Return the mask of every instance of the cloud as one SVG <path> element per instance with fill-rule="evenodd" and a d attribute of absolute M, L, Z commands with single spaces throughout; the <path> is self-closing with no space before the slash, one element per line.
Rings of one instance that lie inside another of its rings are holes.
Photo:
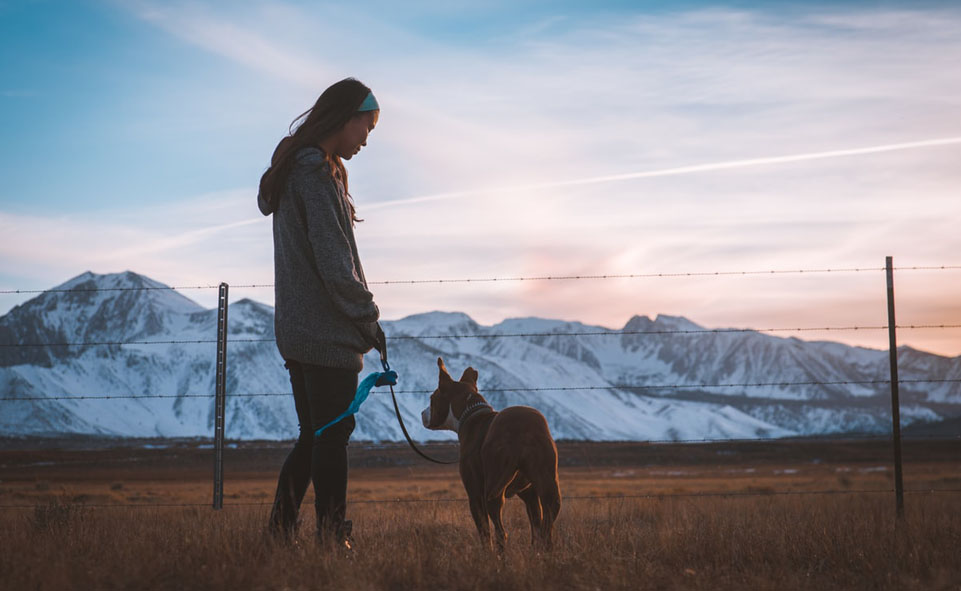
<path fill-rule="evenodd" d="M 699 162 L 735 161 L 760 155 L 828 151 L 853 145 L 894 144 L 926 137 L 944 137 L 961 81 L 944 73 L 953 69 L 950 56 L 961 50 L 957 13 L 898 12 L 894 19 L 836 10 L 785 16 L 767 12 L 707 10 L 610 18 L 587 15 L 559 31 L 552 28 L 476 47 L 453 45 L 387 25 L 392 14 L 340 8 L 334 15 L 274 4 L 256 11 L 229 12 L 178 5 L 143 10 L 154 23 L 195 45 L 251 69 L 255 76 L 282 79 L 315 94 L 338 73 L 362 63 L 386 109 L 367 160 L 357 163 L 360 174 L 356 186 L 383 202 L 405 195 L 457 194 L 466 188 L 530 183 L 553 177 L 602 177 L 632 170 L 662 170 Z M 865 20 L 875 24 L 866 33 L 840 34 L 838 28 L 849 21 L 855 28 Z M 367 43 L 346 42 L 353 26 L 364 26 Z"/>
<path fill-rule="evenodd" d="M 129 209 L 109 219 L 96 215 L 37 216 L 0 212 L 0 231 L 5 237 L 0 246 L 0 277 L 18 283 L 5 285 L 4 289 L 45 289 L 87 270 L 101 273 L 117 272 L 130 269 L 171 285 L 210 285 L 225 281 L 236 284 L 272 283 L 272 257 L 269 219 L 236 219 L 250 198 L 249 191 L 234 191 L 202 196 L 160 208 L 148 207 Z M 0 296 L 0 304 L 7 308 L 28 299 L 23 293 Z M 213 294 L 189 293 L 205 305 L 213 305 Z M 263 301 L 262 290 L 250 293 Z"/>
<path fill-rule="evenodd" d="M 296 85 L 309 85 L 312 81 L 321 80 L 330 76 L 330 72 L 316 62 L 303 58 L 295 50 L 288 48 L 251 28 L 233 22 L 219 14 L 217 10 L 205 7 L 201 4 L 172 4 L 140 1 L 129 5 L 140 18 L 177 37 L 202 49 L 254 70 Z"/>
<path fill-rule="evenodd" d="M 356 228 L 369 278 L 404 279 L 880 266 L 886 254 L 917 264 L 952 264 L 961 242 L 951 221 L 960 217 L 956 96 L 961 96 L 961 73 L 954 62 L 961 51 L 961 13 L 950 9 L 907 11 L 807 8 L 790 11 L 718 9 L 608 15 L 588 13 L 553 20 L 540 15 L 495 38 L 456 42 L 404 26 L 388 4 L 380 12 L 347 5 L 320 10 L 281 4 L 258 4 L 228 11 L 204 4 L 134 4 L 142 20 L 197 49 L 248 71 L 251 90 L 277 87 L 270 117 L 289 108 L 289 121 L 329 82 L 352 72 L 372 84 L 385 110 L 366 150 L 349 164 L 352 191 L 365 221 Z M 808 280 L 680 280 L 374 287 L 379 303 L 388 318 L 433 308 L 460 309 L 490 323 L 511 315 L 559 316 L 619 327 L 634 313 L 685 315 L 713 326 L 852 324 L 871 320 L 878 292 L 873 282 L 818 275 Z M 92 264 L 134 268 L 172 283 L 223 281 L 246 284 L 272 281 L 269 222 L 257 223 L 251 191 L 222 199 L 191 199 L 171 209 L 46 219 L 7 218 L 16 241 L 38 235 L 46 245 L 30 251 L 5 241 L 0 250 L 6 273 L 17 272 L 19 255 L 36 269 L 88 269 Z M 945 302 L 953 294 L 933 279 L 926 285 Z M 284 130 L 279 128 L 259 149 L 267 155 Z M 230 179 L 223 186 L 244 186 L 249 180 Z M 270 302 L 263 290 L 251 296 Z"/>

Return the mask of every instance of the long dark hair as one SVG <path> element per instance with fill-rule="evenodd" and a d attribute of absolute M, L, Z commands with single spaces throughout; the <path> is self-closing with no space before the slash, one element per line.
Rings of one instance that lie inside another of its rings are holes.
<path fill-rule="evenodd" d="M 328 87 L 320 96 L 312 108 L 295 118 L 289 128 L 289 135 L 283 138 L 276 147 L 271 160 L 271 165 L 261 177 L 259 188 L 261 194 L 269 203 L 271 211 L 275 211 L 285 183 L 294 163 L 294 155 L 303 147 L 316 146 L 328 136 L 340 130 L 356 114 L 358 109 L 370 91 L 368 87 L 354 78 L 347 78 Z M 328 154 L 324 153 L 331 169 L 332 175 L 343 184 L 351 216 L 354 221 L 362 221 L 356 217 L 356 209 L 348 191 L 347 172 L 341 158 L 336 154 Z"/>

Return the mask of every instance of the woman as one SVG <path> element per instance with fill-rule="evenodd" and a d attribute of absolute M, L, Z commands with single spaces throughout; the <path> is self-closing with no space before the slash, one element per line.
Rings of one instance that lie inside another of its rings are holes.
<path fill-rule="evenodd" d="M 353 399 L 365 353 L 373 347 L 385 353 L 385 339 L 378 323 L 379 311 L 368 289 L 352 230 L 358 219 L 349 191 L 344 163 L 360 151 L 377 122 L 380 108 L 369 88 L 351 77 L 328 87 L 311 109 L 292 122 L 302 121 L 295 131 L 280 141 L 273 154 L 271 165 L 261 178 L 257 202 L 263 215 L 273 214 L 275 281 L 275 329 L 277 345 L 290 377 L 301 434 L 281 470 L 269 523 L 271 531 L 289 540 L 295 532 L 299 508 L 309 482 L 313 481 L 316 498 L 317 534 L 323 542 L 349 547 L 350 521 L 346 521 L 347 443 L 355 423 L 352 415 L 323 430 L 319 437 L 314 434 L 345 410 Z"/>

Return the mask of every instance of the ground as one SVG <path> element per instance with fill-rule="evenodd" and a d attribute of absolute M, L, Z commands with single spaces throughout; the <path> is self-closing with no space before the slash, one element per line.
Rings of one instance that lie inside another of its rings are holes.
<path fill-rule="evenodd" d="M 961 588 L 961 568 L 953 557 L 961 541 L 961 439 L 906 440 L 904 447 L 905 517 L 896 519 L 891 443 L 880 439 L 853 441 L 810 440 L 703 444 L 559 443 L 561 489 L 564 497 L 552 554 L 531 551 L 522 503 L 510 500 L 505 518 L 510 536 L 507 554 L 499 559 L 479 547 L 455 467 L 427 464 L 402 445 L 352 442 L 348 517 L 354 521 L 357 551 L 350 560 L 326 554 L 309 535 L 313 519 L 308 492 L 300 537 L 294 547 L 279 547 L 263 537 L 263 528 L 279 470 L 290 444 L 265 442 L 231 443 L 224 454 L 224 510 L 212 510 L 213 449 L 207 441 L 111 441 L 81 439 L 68 441 L 8 440 L 0 442 L 0 519 L 7 548 L 0 553 L 0 588 L 123 588 L 145 584 L 159 588 L 315 588 L 316 576 L 353 588 L 539 588 L 548 582 L 555 588 Z M 454 445 L 431 445 L 428 452 L 437 457 L 456 458 Z"/>

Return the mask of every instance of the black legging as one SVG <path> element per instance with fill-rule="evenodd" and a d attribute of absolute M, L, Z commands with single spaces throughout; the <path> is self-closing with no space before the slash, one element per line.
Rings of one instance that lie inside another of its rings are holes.
<path fill-rule="evenodd" d="M 282 467 L 269 523 L 272 530 L 289 537 L 294 533 L 299 509 L 309 482 L 313 481 L 316 499 L 317 532 L 319 536 L 342 538 L 349 532 L 345 532 L 346 496 L 348 471 L 347 444 L 355 425 L 354 416 L 350 415 L 324 430 L 320 437 L 314 437 L 314 432 L 346 410 L 352 400 L 358 384 L 358 373 L 352 370 L 324 367 L 288 360 L 285 365 L 289 371 L 300 431 L 299 438 Z"/>

